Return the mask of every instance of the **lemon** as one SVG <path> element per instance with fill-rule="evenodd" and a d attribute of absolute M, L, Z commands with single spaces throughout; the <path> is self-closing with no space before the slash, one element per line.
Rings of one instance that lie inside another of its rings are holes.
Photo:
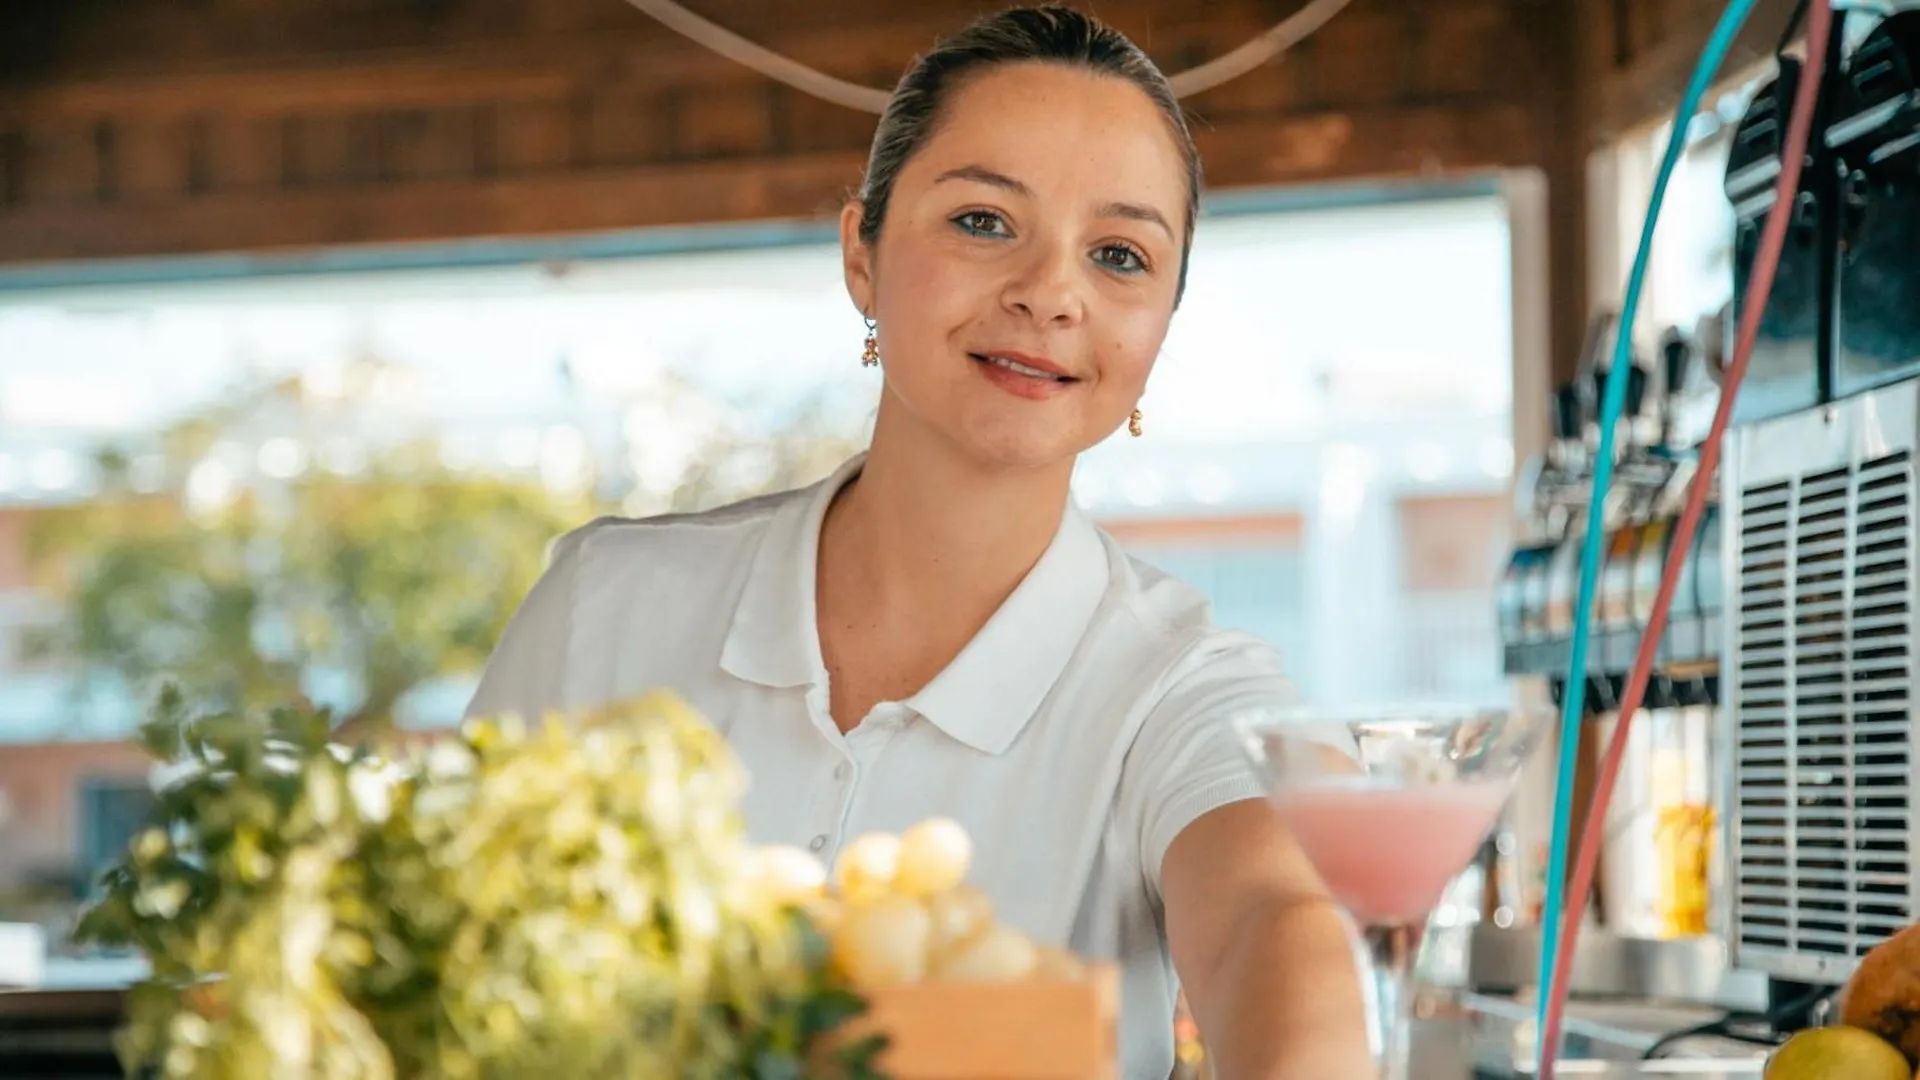
<path fill-rule="evenodd" d="M 872 833 L 856 837 L 840 854 L 834 868 L 834 883 L 842 899 L 849 903 L 857 904 L 878 900 L 891 892 L 899 866 L 901 842 L 897 836 L 884 833 Z"/>
<path fill-rule="evenodd" d="M 1039 952 L 1032 941 L 1011 927 L 997 924 L 983 930 L 935 958 L 930 974 L 943 981 L 966 982 L 995 982 L 1018 981 L 1032 977 L 1039 963 Z"/>
<path fill-rule="evenodd" d="M 833 932 L 832 948 L 834 961 L 859 989 L 870 990 L 892 985 L 916 983 L 926 977 L 931 919 L 923 905 L 907 897 L 885 896 L 866 904 L 853 905 L 846 908 Z"/>
<path fill-rule="evenodd" d="M 1890 1044 L 1871 1032 L 1849 1026 L 1834 1026 L 1806 1030 L 1796 1034 L 1770 1056 L 1764 1071 L 1764 1080 L 1910 1080 L 1908 1065 L 1903 1055 Z"/>
<path fill-rule="evenodd" d="M 994 915 L 989 899 L 977 889 L 963 885 L 924 899 L 932 921 L 930 949 L 935 952 L 942 952 L 960 943 L 993 924 Z"/>
<path fill-rule="evenodd" d="M 926 897 L 955 888 L 964 880 L 972 855 L 970 839 L 962 826 L 952 820 L 936 818 L 917 824 L 902 835 L 894 888 L 904 895 Z"/>

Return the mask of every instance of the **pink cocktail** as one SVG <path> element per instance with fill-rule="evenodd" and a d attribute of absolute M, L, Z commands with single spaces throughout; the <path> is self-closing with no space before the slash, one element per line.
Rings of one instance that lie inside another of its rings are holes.
<path fill-rule="evenodd" d="M 1334 897 L 1363 925 L 1424 922 L 1449 883 L 1468 864 L 1496 822 L 1508 794 L 1507 784 L 1482 782 L 1420 787 L 1383 786 L 1358 775 L 1352 782 L 1293 786 L 1276 792 L 1270 800 Z"/>
<path fill-rule="evenodd" d="M 1354 917 L 1372 973 L 1368 988 L 1375 1050 L 1384 1080 L 1406 1080 L 1410 1047 L 1412 967 L 1429 915 L 1450 881 L 1466 868 L 1496 822 L 1526 757 L 1545 728 L 1545 716 L 1504 711 L 1415 707 L 1338 714 L 1294 709 L 1251 712 L 1234 718 L 1234 730 L 1267 785 L 1271 805 L 1316 869 L 1332 897 Z"/>

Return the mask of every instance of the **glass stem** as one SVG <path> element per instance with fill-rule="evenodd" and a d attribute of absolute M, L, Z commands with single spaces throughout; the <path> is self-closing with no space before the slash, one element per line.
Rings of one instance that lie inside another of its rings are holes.
<path fill-rule="evenodd" d="M 1414 925 L 1367 926 L 1361 934 L 1367 961 L 1371 1032 L 1381 1080 L 1408 1080 L 1413 1016 L 1413 971 L 1424 926 Z"/>

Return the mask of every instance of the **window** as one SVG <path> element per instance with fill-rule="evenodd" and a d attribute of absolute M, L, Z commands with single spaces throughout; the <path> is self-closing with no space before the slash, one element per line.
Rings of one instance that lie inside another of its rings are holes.
<path fill-rule="evenodd" d="M 79 816 L 78 887 L 90 893 L 101 872 L 123 855 L 144 824 L 155 797 L 144 779 L 94 777 L 82 780 L 79 786 L 80 811 Z"/>
<path fill-rule="evenodd" d="M 216 407 L 238 416 L 193 462 L 184 487 L 192 505 L 214 511 L 250 486 L 317 472 L 360 476 L 385 449 L 424 441 L 446 469 L 532 482 L 573 501 L 579 514 L 693 509 L 815 479 L 864 442 L 882 376 L 859 366 L 860 321 L 845 299 L 838 252 L 824 233 L 819 243 L 583 262 L 0 293 L 0 511 L 17 517 L 88 500 L 102 482 L 92 462 L 103 440 L 130 444 L 133 482 L 153 481 L 156 428 Z M 1274 639 L 1311 697 L 1375 696 L 1388 687 L 1441 695 L 1485 694 L 1494 648 L 1445 631 L 1492 618 L 1470 581 L 1444 596 L 1400 582 L 1426 549 L 1405 543 L 1394 507 L 1403 499 L 1503 498 L 1512 468 L 1509 242 L 1506 209 L 1497 194 L 1457 190 L 1445 196 L 1249 213 L 1246 203 L 1203 219 L 1187 295 L 1144 400 L 1146 438 L 1111 438 L 1081 459 L 1074 490 L 1088 512 L 1117 531 L 1182 522 L 1136 550 L 1207 592 L 1223 621 Z M 0 681 L 0 716 L 14 732 L 56 732 L 67 699 L 48 675 Z M 419 724 L 445 723 L 463 704 L 471 673 L 440 679 L 407 699 Z M 1290 520 L 1291 541 L 1250 543 L 1233 522 Z M 1448 641 L 1458 658 L 1427 657 L 1427 639 Z M 1472 550 L 1490 576 L 1505 552 Z M 137 710 L 97 706 L 126 727 Z"/>

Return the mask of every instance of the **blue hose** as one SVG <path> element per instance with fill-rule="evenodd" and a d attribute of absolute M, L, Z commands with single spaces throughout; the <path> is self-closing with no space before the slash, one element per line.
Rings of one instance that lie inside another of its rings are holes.
<path fill-rule="evenodd" d="M 1654 232 L 1669 184 L 1685 146 L 1690 124 L 1717 73 L 1758 0 L 1731 0 L 1706 44 L 1677 109 L 1672 132 L 1658 172 L 1621 307 L 1615 346 L 1601 405 L 1599 442 L 1581 559 L 1566 690 L 1563 696 L 1562 723 L 1542 930 L 1536 1030 L 1545 1032 L 1548 993 L 1560 943 L 1576 763 L 1586 687 L 1585 675 L 1591 615 L 1605 537 L 1604 503 L 1612 476 L 1615 427 L 1624 404 L 1631 356 L 1632 332 L 1650 258 Z"/>

